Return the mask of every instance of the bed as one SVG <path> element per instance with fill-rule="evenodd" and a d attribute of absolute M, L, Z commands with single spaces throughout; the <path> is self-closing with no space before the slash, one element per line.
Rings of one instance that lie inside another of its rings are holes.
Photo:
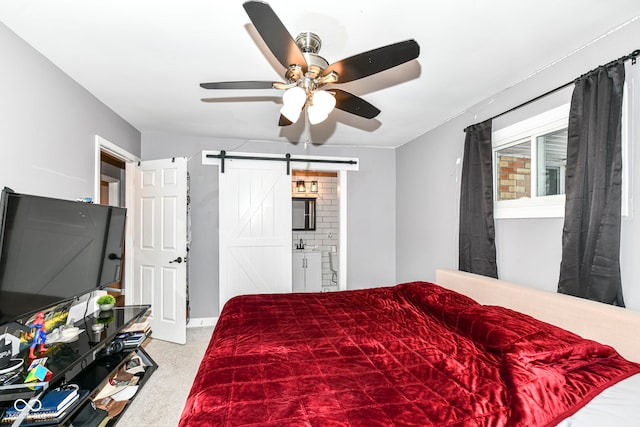
<path fill-rule="evenodd" d="M 635 333 L 640 325 L 640 313 L 561 295 L 525 288 L 502 281 L 450 270 L 438 270 L 435 283 L 415 282 L 377 288 L 326 293 L 245 295 L 233 298 L 226 303 L 199 368 L 180 419 L 180 427 L 207 426 L 548 426 L 602 425 L 603 417 L 610 425 L 631 425 L 639 419 L 640 363 L 640 351 Z M 597 324 L 597 328 L 578 335 L 584 326 L 580 313 L 586 310 L 589 322 Z M 622 332 L 617 324 L 632 326 Z M 615 403 L 615 414 L 607 413 Z"/>

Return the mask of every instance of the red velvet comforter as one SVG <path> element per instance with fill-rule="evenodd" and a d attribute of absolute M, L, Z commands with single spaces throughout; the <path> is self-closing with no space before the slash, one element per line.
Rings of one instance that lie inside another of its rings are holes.
<path fill-rule="evenodd" d="M 180 426 L 460 426 L 539 426 L 554 425 L 576 411 L 606 387 L 640 371 L 640 365 L 624 360 L 612 348 L 582 339 L 574 334 L 501 307 L 483 306 L 464 296 L 429 283 L 417 282 L 384 288 L 319 294 L 255 295 L 236 297 L 227 303 L 220 317 L 181 416 Z"/>

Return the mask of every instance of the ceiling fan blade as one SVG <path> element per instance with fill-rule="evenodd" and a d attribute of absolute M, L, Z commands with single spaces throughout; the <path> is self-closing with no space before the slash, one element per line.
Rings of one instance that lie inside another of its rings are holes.
<path fill-rule="evenodd" d="M 332 64 L 325 70 L 324 76 L 334 70 L 339 76 L 338 83 L 343 83 L 359 79 L 394 67 L 414 59 L 418 57 L 420 49 L 416 41 L 412 39 L 389 45 L 355 55 Z"/>
<path fill-rule="evenodd" d="M 296 64 L 302 66 L 303 72 L 307 72 L 307 62 L 299 48 L 286 28 L 272 9 L 267 3 L 256 1 L 249 1 L 242 4 L 245 10 L 251 20 L 257 31 L 276 58 L 284 67 L 288 69 L 289 65 Z"/>
<path fill-rule="evenodd" d="M 205 89 L 272 89 L 275 82 L 267 81 L 231 81 L 227 82 L 222 82 L 200 83 L 200 86 Z"/>
<path fill-rule="evenodd" d="M 280 116 L 278 125 L 281 126 L 288 126 L 294 123 L 292 122 L 283 115 L 281 114 Z"/>
<path fill-rule="evenodd" d="M 356 115 L 369 119 L 376 117 L 381 111 L 377 108 L 363 99 L 343 90 L 337 89 L 331 89 L 328 91 L 335 93 L 336 103 L 335 108 L 337 108 L 350 113 Z"/>

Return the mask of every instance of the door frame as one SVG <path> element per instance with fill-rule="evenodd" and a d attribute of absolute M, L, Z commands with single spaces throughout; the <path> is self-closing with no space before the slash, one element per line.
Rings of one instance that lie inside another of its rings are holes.
<path fill-rule="evenodd" d="M 330 156 L 317 156 L 295 155 L 295 160 L 291 160 L 291 169 L 302 170 L 330 172 L 338 172 L 339 218 L 339 283 L 338 290 L 347 290 L 347 273 L 348 269 L 347 256 L 347 173 L 350 171 L 359 171 L 359 158 L 334 157 Z M 327 161 L 333 160 L 342 162 L 345 161 L 353 161 L 353 163 L 317 163 L 305 162 L 304 159 L 321 159 Z"/>
<path fill-rule="evenodd" d="M 127 218 L 125 232 L 125 253 L 129 254 L 133 254 L 133 245 L 134 231 L 133 222 L 130 216 L 135 205 L 134 192 L 134 170 L 130 165 L 141 160 L 139 157 L 123 149 L 112 142 L 98 135 L 95 135 L 94 168 L 94 200 L 100 200 L 101 162 L 101 152 L 105 152 L 118 159 L 125 162 L 125 208 L 127 208 Z M 122 295 L 126 298 L 126 284 L 133 272 L 133 256 L 125 256 L 124 276 L 124 280 L 122 284 Z"/>
<path fill-rule="evenodd" d="M 290 170 L 307 170 L 331 172 L 338 172 L 339 219 L 339 290 L 347 290 L 347 273 L 348 269 L 347 256 L 347 171 L 359 171 L 359 158 L 326 156 L 296 155 L 294 159 L 290 160 Z M 215 165 L 220 167 L 221 161 L 219 158 L 209 156 L 219 156 L 222 152 L 218 150 L 203 150 L 201 154 L 202 158 L 202 165 Z M 240 152 L 224 152 L 227 156 L 260 157 L 267 157 L 277 159 L 281 159 L 284 155 L 260 153 Z M 306 160 L 311 160 L 313 159 L 322 159 L 323 163 L 314 163 Z M 283 160 L 282 168 L 286 167 Z M 335 160 L 338 163 L 330 163 Z"/>

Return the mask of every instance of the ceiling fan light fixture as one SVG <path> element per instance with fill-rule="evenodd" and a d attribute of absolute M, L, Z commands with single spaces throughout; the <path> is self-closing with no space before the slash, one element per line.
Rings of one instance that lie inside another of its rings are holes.
<path fill-rule="evenodd" d="M 313 125 L 320 123 L 325 120 L 328 116 L 328 114 L 324 114 L 319 108 L 313 105 L 311 105 L 307 107 L 308 118 L 310 124 Z"/>
<path fill-rule="evenodd" d="M 287 91 L 283 95 L 283 105 L 278 125 L 287 126 L 297 121 L 306 105 L 311 124 L 322 122 L 334 108 L 368 119 L 376 117 L 381 111 L 359 97 L 346 91 L 331 88 L 329 94 L 316 90 L 328 84 L 338 84 L 352 82 L 382 72 L 418 58 L 421 49 L 415 40 L 410 39 L 377 48 L 348 57 L 330 64 L 319 52 L 322 45 L 321 39 L 317 34 L 310 32 L 302 32 L 294 39 L 270 6 L 262 0 L 249 0 L 244 2 L 243 6 L 260 37 L 276 59 L 285 69 L 285 82 L 255 81 L 237 81 L 201 83 L 201 87 L 207 89 L 275 89 Z M 331 103 L 322 107 L 323 97 Z"/>
<path fill-rule="evenodd" d="M 283 95 L 283 104 L 286 106 L 290 106 L 300 108 L 302 108 L 307 98 L 305 90 L 302 87 L 296 86 L 286 90 Z"/>
<path fill-rule="evenodd" d="M 280 113 L 292 123 L 296 123 L 301 113 L 301 106 L 300 108 L 292 106 L 286 105 L 286 104 L 280 109 Z"/>
<path fill-rule="evenodd" d="M 297 87 L 290 88 L 285 91 L 283 95 L 283 105 L 280 111 L 283 116 L 293 123 L 297 122 L 303 107 L 306 101 L 306 94 L 303 88 L 296 86 Z"/>
<path fill-rule="evenodd" d="M 332 111 L 336 104 L 336 100 L 334 96 L 330 92 L 319 90 L 314 93 L 312 98 L 312 102 L 315 106 L 320 108 L 324 112 L 328 114 Z"/>
<path fill-rule="evenodd" d="M 331 93 L 324 91 L 315 91 L 312 97 L 312 104 L 307 107 L 308 116 L 310 124 L 317 124 L 325 120 L 330 112 L 334 109 L 336 103 L 336 99 Z"/>

